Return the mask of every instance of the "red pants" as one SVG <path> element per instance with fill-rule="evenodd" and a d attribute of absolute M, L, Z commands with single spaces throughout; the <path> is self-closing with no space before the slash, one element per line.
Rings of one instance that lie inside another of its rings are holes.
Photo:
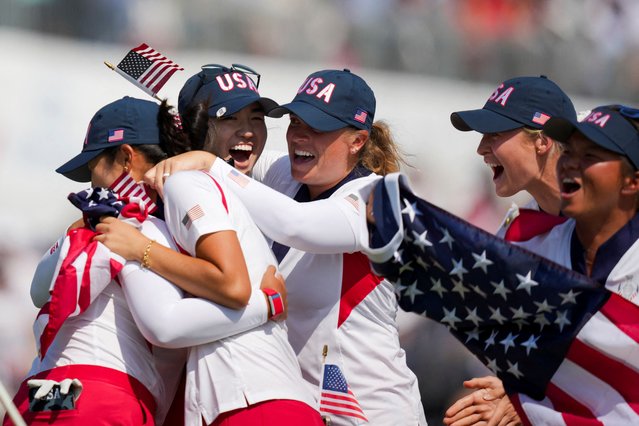
<path fill-rule="evenodd" d="M 143 426 L 154 426 L 155 403 L 154 399 L 144 385 L 134 378 L 122 372 L 108 368 L 90 365 L 73 365 L 51 369 L 24 380 L 14 398 L 14 403 L 25 420 L 29 425 L 89 425 L 108 426 L 112 425 Z M 74 409 L 69 410 L 34 412 L 29 411 L 29 405 L 27 379 L 45 379 L 60 381 L 66 378 L 78 378 L 82 383 L 83 389 Z M 8 416 L 5 416 L 3 426 L 13 425 Z"/>
<path fill-rule="evenodd" d="M 220 414 L 210 426 L 298 426 L 302 425 L 307 426 L 324 426 L 320 413 L 302 402 L 293 400 L 269 400 L 243 408 Z"/>

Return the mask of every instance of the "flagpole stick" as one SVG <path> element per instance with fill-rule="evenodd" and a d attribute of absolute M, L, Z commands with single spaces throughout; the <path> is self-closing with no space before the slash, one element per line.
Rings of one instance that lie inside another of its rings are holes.
<path fill-rule="evenodd" d="M 26 426 L 26 424 L 18 411 L 6 389 L 0 380 L 0 401 L 4 407 L 9 417 L 13 423 L 17 426 Z"/>

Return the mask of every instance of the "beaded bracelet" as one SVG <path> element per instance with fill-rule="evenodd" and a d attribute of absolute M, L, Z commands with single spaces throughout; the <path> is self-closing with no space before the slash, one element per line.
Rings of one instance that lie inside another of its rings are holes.
<path fill-rule="evenodd" d="M 275 318 L 280 315 L 284 312 L 284 307 L 282 299 L 280 294 L 276 291 L 270 288 L 262 288 L 262 290 L 267 296 L 269 304 L 269 320 Z"/>
<path fill-rule="evenodd" d="M 155 242 L 155 240 L 150 240 L 146 246 L 144 251 L 143 254 L 141 265 L 142 269 L 146 269 L 150 268 L 151 264 L 150 259 L 150 253 L 151 247 Z"/>

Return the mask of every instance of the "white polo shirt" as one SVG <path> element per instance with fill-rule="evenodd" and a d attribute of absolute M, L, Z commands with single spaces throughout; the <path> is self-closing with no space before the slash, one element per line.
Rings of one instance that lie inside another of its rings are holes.
<path fill-rule="evenodd" d="M 111 368 L 133 376 L 143 384 L 155 398 L 158 408 L 156 419 L 160 422 L 169 407 L 177 386 L 185 359 L 185 352 L 181 350 L 169 350 L 152 348 L 147 342 L 135 323 L 122 288 L 113 280 L 95 299 L 83 313 L 68 318 L 62 325 L 43 359 L 35 358 L 28 376 L 57 367 L 82 364 Z M 57 244 L 40 261 L 32 284 L 33 290 L 42 289 L 46 292 L 51 282 L 62 244 Z M 142 224 L 142 231 L 164 245 L 170 245 L 168 233 L 163 222 L 156 218 L 150 218 Z M 138 277 L 151 287 L 168 284 L 164 279 L 153 273 L 148 273 Z M 137 262 L 128 262 L 118 276 L 128 275 L 132 270 L 139 269 Z"/>
<path fill-rule="evenodd" d="M 286 399 L 302 401 L 312 407 L 316 406 L 313 396 L 306 388 L 302 379 L 298 362 L 288 340 L 286 326 L 281 322 L 268 321 L 264 324 L 245 332 L 214 342 L 190 348 L 187 364 L 186 413 L 186 424 L 200 426 L 202 416 L 209 424 L 221 413 L 272 399 Z M 165 215 L 168 226 L 177 244 L 189 254 L 194 255 L 196 243 L 201 236 L 224 230 L 235 230 L 240 242 L 254 289 L 258 289 L 263 274 L 268 266 L 277 264 L 264 238 L 240 201 L 222 185 L 217 184 L 209 174 L 199 171 L 174 173 L 165 183 Z"/>
<path fill-rule="evenodd" d="M 286 280 L 289 306 L 288 315 L 289 339 L 297 355 L 310 391 L 319 399 L 324 345 L 328 346 L 329 358 L 338 360 L 345 378 L 371 425 L 426 425 L 416 377 L 406 364 L 405 352 L 400 348 L 396 317 L 398 306 L 392 284 L 373 276 L 367 258 L 359 252 L 368 239 L 365 215 L 365 202 L 371 185 L 380 178 L 375 175 L 357 178 L 343 185 L 327 199 L 308 203 L 299 203 L 291 199 L 301 186 L 290 176 L 290 162 L 285 158 L 278 161 L 267 171 L 264 182 L 280 192 L 238 174 L 231 167 L 219 160 L 214 163 L 211 170 L 215 177 L 224 180 L 232 191 L 242 200 L 260 228 L 269 238 L 292 247 L 280 263 L 280 269 Z M 357 424 L 357 419 L 341 416 L 331 416 L 332 424 L 337 426 Z"/>

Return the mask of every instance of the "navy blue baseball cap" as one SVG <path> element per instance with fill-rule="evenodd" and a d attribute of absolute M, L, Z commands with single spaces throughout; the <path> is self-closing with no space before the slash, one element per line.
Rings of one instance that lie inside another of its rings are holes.
<path fill-rule="evenodd" d="M 260 103 L 266 113 L 279 105 L 274 100 L 260 96 L 258 89 L 260 76 L 250 68 L 239 64 L 234 64 L 230 67 L 215 64 L 203 65 L 202 70 L 188 79 L 180 91 L 178 99 L 178 111 L 182 116 L 189 107 L 197 103 L 204 102 L 209 105 L 209 117 L 217 118 L 232 115 L 254 102 Z M 252 79 L 251 75 L 256 76 L 257 82 Z"/>
<path fill-rule="evenodd" d="M 293 101 L 274 109 L 267 114 L 271 117 L 279 118 L 288 113 L 294 114 L 315 130 L 325 132 L 337 130 L 349 126 L 370 131 L 373 123 L 376 104 L 375 96 L 372 90 L 362 78 L 346 69 L 342 70 L 323 70 L 311 74 L 300 87 Z"/>
<path fill-rule="evenodd" d="M 135 145 L 160 144 L 160 138 L 157 118 L 159 110 L 159 105 L 153 102 L 130 97 L 125 97 L 103 107 L 95 113 L 89 124 L 83 144 L 82 152 L 55 170 L 70 179 L 79 182 L 87 182 L 91 180 L 91 174 L 87 164 L 102 153 L 105 149 L 124 144 Z"/>
<path fill-rule="evenodd" d="M 541 129 L 546 121 L 551 117 L 558 116 L 576 118 L 575 109 L 570 99 L 553 81 L 542 75 L 538 77 L 532 76 L 518 77 L 507 80 L 498 86 L 488 99 L 482 109 L 453 112 L 450 117 L 453 126 L 459 130 L 464 131 L 473 130 L 482 133 L 495 133 L 512 130 L 523 127 Z"/>
<path fill-rule="evenodd" d="M 626 156 L 635 168 L 639 170 L 639 130 L 628 119 L 639 120 L 639 109 L 629 107 L 621 105 L 608 105 L 595 108 L 580 121 L 572 118 L 556 117 L 550 118 L 543 128 L 544 132 L 552 138 L 565 143 L 577 131 L 594 143 L 613 152 Z"/>

